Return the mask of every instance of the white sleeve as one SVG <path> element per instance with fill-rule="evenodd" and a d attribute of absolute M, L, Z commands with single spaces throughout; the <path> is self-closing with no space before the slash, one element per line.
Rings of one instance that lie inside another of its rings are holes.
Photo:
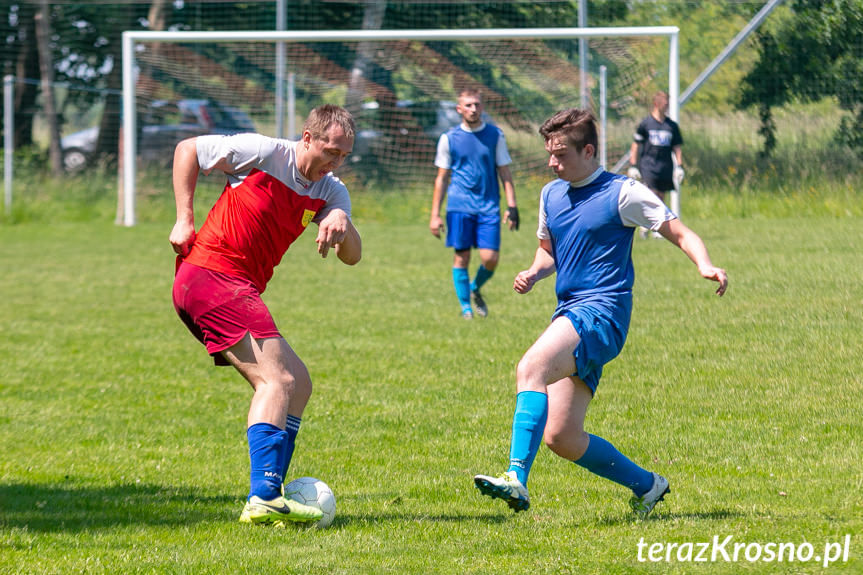
<path fill-rule="evenodd" d="M 502 130 L 499 130 L 500 134 L 500 138 L 498 140 L 496 148 L 496 166 L 505 166 L 511 164 L 512 162 L 507 146 L 505 136 Z"/>
<path fill-rule="evenodd" d="M 228 174 L 233 174 L 245 172 L 260 164 L 268 154 L 265 148 L 273 146 L 271 139 L 257 134 L 247 133 L 229 136 L 221 135 L 205 135 L 196 137 L 196 151 L 199 165 L 205 174 L 209 174 L 213 169 L 218 169 Z"/>
<path fill-rule="evenodd" d="M 340 209 L 344 211 L 350 219 L 351 215 L 351 202 L 347 188 L 340 179 L 331 175 L 327 175 L 319 184 L 326 186 L 320 197 L 325 200 L 326 204 L 315 216 L 312 221 L 318 225 L 333 209 Z"/>
<path fill-rule="evenodd" d="M 447 134 L 445 133 L 440 136 L 437 146 L 434 164 L 437 168 L 451 169 L 451 158 Z"/>
<path fill-rule="evenodd" d="M 627 178 L 621 185 L 618 201 L 618 208 L 621 219 L 624 225 L 630 227 L 644 227 L 656 232 L 663 222 L 677 218 L 659 198 L 646 186 L 640 182 Z"/>
<path fill-rule="evenodd" d="M 540 197 L 538 215 L 538 227 L 536 235 L 541 240 L 552 239 L 547 226 L 547 220 L 545 204 L 546 204 L 546 191 L 544 188 Z"/>

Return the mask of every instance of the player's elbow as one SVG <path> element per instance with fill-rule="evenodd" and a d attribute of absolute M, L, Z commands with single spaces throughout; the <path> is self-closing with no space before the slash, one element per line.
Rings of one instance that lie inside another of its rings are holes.
<path fill-rule="evenodd" d="M 361 241 L 358 235 L 357 235 L 348 242 L 338 245 L 336 249 L 339 260 L 347 265 L 353 266 L 360 262 L 362 258 L 362 252 Z"/>
<path fill-rule="evenodd" d="M 338 256 L 340 260 L 347 265 L 353 266 L 357 264 L 361 261 L 361 254 L 359 253 L 347 255 L 340 253 L 339 252 Z"/>

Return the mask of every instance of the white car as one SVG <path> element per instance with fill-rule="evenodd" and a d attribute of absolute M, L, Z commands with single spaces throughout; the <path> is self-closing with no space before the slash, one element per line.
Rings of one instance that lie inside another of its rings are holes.
<path fill-rule="evenodd" d="M 240 109 L 224 105 L 214 101 L 201 99 L 185 99 L 174 102 L 159 100 L 152 102 L 148 109 L 139 118 L 138 156 L 146 162 L 170 163 L 176 143 L 186 138 L 206 134 L 228 134 L 254 131 L 255 127 L 250 117 Z M 60 142 L 63 155 L 63 163 L 67 172 L 75 172 L 85 168 L 93 161 L 99 134 L 99 127 L 92 127 L 63 137 Z"/>

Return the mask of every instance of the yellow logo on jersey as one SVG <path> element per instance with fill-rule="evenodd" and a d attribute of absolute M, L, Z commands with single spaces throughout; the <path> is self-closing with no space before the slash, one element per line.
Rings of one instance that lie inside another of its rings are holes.
<path fill-rule="evenodd" d="M 316 212 L 311 210 L 306 209 L 304 211 L 301 223 L 304 228 L 308 226 L 308 225 L 312 220 L 316 214 Z"/>

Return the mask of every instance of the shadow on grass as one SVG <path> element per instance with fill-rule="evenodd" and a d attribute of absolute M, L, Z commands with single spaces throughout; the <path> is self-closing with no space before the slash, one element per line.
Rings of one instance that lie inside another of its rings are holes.
<path fill-rule="evenodd" d="M 17 527 L 35 531 L 52 532 L 134 525 L 164 526 L 187 525 L 201 522 L 235 520 L 240 511 L 242 498 L 237 496 L 204 496 L 190 488 L 138 483 L 110 485 L 102 487 L 79 485 L 57 485 L 26 483 L 0 484 L 0 524 L 8 528 Z"/>
<path fill-rule="evenodd" d="M 510 520 L 511 515 L 500 513 L 484 513 L 479 515 L 469 514 L 420 514 L 408 512 L 404 513 L 390 512 L 376 513 L 372 515 L 339 513 L 338 510 L 332 525 L 338 527 L 342 527 L 362 525 L 369 526 L 375 525 L 396 524 L 403 526 L 410 524 L 420 525 L 425 524 L 466 524 L 473 523 L 485 525 L 492 524 L 504 524 Z"/>
<path fill-rule="evenodd" d="M 239 495 L 204 496 L 192 488 L 140 483 L 130 483 L 101 486 L 75 485 L 57 485 L 34 483 L 0 484 L 0 527 L 26 529 L 32 532 L 56 532 L 128 526 L 177 526 L 211 522 L 236 522 L 242 507 L 243 496 Z M 370 515 L 337 513 L 333 526 L 342 527 L 354 524 L 384 524 L 389 522 L 438 523 L 458 523 L 469 521 L 484 523 L 505 523 L 509 517 L 504 514 L 490 513 L 477 516 L 465 514 L 420 514 L 392 511 Z"/>
<path fill-rule="evenodd" d="M 751 514 L 727 509 L 716 508 L 699 512 L 683 513 L 664 512 L 659 509 L 644 519 L 637 519 L 633 513 L 624 514 L 612 517 L 607 517 L 597 521 L 596 524 L 606 526 L 616 526 L 641 522 L 648 523 L 687 520 L 700 521 L 711 521 L 732 519 L 746 517 L 751 517 Z"/>

